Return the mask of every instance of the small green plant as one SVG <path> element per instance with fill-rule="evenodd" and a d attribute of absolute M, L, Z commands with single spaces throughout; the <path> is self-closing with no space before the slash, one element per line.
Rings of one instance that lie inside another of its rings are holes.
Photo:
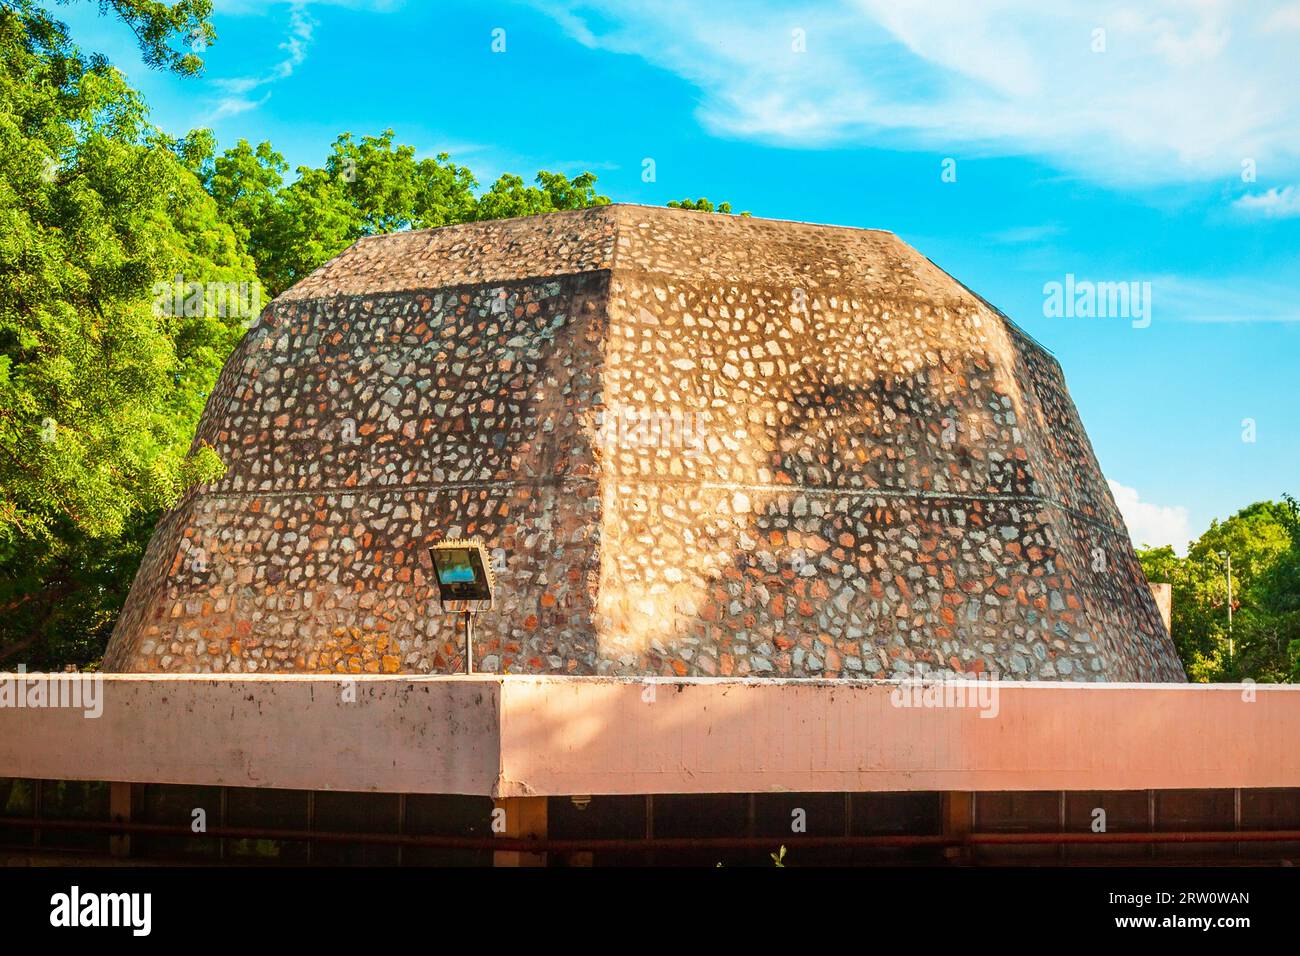
<path fill-rule="evenodd" d="M 770 854 L 772 860 L 775 867 L 784 868 L 785 866 L 784 860 L 786 855 L 787 850 L 786 846 L 781 845 L 778 852 L 774 852 Z"/>

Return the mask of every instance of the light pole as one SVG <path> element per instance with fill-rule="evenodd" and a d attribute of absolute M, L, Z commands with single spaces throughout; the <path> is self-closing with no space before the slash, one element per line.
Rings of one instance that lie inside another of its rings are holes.
<path fill-rule="evenodd" d="M 1217 553 L 1226 560 L 1228 626 L 1229 636 L 1229 652 L 1230 660 L 1234 655 L 1233 622 L 1232 589 L 1232 579 L 1231 556 L 1229 552 L 1225 550 Z"/>

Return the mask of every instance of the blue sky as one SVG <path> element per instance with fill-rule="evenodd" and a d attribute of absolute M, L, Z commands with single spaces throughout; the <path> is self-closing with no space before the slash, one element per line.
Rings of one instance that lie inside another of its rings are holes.
<path fill-rule="evenodd" d="M 294 164 L 319 165 L 338 133 L 375 134 L 389 127 L 425 155 L 447 150 L 486 184 L 503 172 L 591 171 L 614 200 L 652 203 L 701 194 L 762 216 L 890 229 L 998 306 L 1057 355 L 1096 451 L 1137 542 L 1183 544 L 1209 524 L 1256 500 L 1300 492 L 1300 157 L 1300 2 L 1193 0 L 1142 3 L 930 0 L 860 0 L 842 3 L 380 2 L 290 3 L 216 0 L 217 36 L 204 77 L 186 80 L 145 69 L 126 30 L 85 3 L 59 9 L 81 46 L 107 54 L 145 95 L 155 123 L 172 133 L 209 125 L 222 145 L 268 139 Z M 1139 329 L 1130 318 L 1046 316 L 1044 286 L 1069 274 L 1081 281 L 1151 283 L 1150 325 Z M 655 160 L 655 182 L 641 178 L 645 158 Z M 505 52 L 492 52 L 494 30 L 504 30 Z"/>

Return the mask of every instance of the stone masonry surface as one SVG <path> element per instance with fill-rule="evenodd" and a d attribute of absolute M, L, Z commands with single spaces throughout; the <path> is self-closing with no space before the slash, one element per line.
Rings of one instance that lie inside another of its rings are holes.
<path fill-rule="evenodd" d="M 442 538 L 481 535 L 496 567 L 498 605 L 476 621 L 475 668 L 506 673 L 891 678 L 985 675 L 1009 679 L 1180 681 L 1185 678 L 1055 360 L 996 310 L 890 233 L 615 204 L 587 210 L 365 238 L 272 302 L 226 364 L 197 432 L 229 464 L 225 477 L 190 493 L 159 524 L 107 651 L 108 671 L 440 673 L 463 669 L 461 628 L 439 605 L 426 548 Z"/>

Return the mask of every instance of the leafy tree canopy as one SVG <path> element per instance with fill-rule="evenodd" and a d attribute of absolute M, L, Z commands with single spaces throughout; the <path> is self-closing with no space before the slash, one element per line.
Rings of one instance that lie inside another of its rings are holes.
<path fill-rule="evenodd" d="M 183 75 L 193 75 L 201 72 L 205 63 L 201 54 L 217 39 L 211 20 L 212 0 L 177 0 L 173 4 L 154 0 L 96 0 L 101 15 L 113 14 L 129 27 L 136 38 L 142 58 L 148 67 L 171 71 Z M 49 53 L 56 57 L 68 55 L 66 29 L 45 7 L 33 0 L 6 0 L 6 5 L 25 23 L 28 34 Z M 58 5 L 67 6 L 80 0 L 57 0 Z"/>
<path fill-rule="evenodd" d="M 701 197 L 695 200 L 685 199 L 666 202 L 667 207 L 707 212 L 716 212 L 722 214 L 732 214 L 732 205 L 728 202 L 722 202 L 715 206 L 709 199 Z M 745 217 L 751 216 L 750 212 L 746 211 L 738 214 Z"/>
<path fill-rule="evenodd" d="M 242 332 L 241 318 L 166 309 L 157 285 L 178 275 L 204 282 L 255 281 L 254 266 L 211 198 L 183 164 L 173 143 L 147 123 L 143 105 L 121 75 L 99 57 L 86 57 L 70 42 L 63 26 L 31 3 L 0 7 L 0 663 L 25 650 L 38 663 L 52 652 L 83 660 L 101 645 L 120 600 L 111 590 L 132 574 L 154 516 L 191 485 L 218 475 L 223 467 L 211 448 L 189 449 L 198 415 L 223 360 Z M 188 63 L 163 55 L 168 25 L 205 15 L 206 4 L 108 4 L 133 26 L 150 61 L 187 73 Z"/>
<path fill-rule="evenodd" d="M 252 263 L 199 184 L 178 159 L 169 140 L 147 124 L 142 104 L 117 71 L 101 62 L 83 60 L 61 32 L 42 21 L 35 33 L 20 11 L 3 9 L 0 13 L 0 484 L 0 546 L 21 537 L 42 537 L 56 520 L 67 520 L 91 535 L 119 533 L 128 514 L 169 505 L 187 486 L 216 475 L 221 465 L 209 450 L 185 453 L 205 393 L 242 328 L 235 318 L 171 315 L 159 307 L 155 286 L 162 277 L 181 275 L 207 282 L 252 280 Z"/>
<path fill-rule="evenodd" d="M 595 175 L 585 172 L 570 179 L 560 173 L 538 172 L 535 186 L 526 185 L 518 175 L 505 174 L 480 196 L 475 193 L 478 183 L 469 169 L 453 163 L 447 153 L 418 160 L 413 147 L 395 144 L 392 129 L 356 140 L 350 132 L 338 137 L 322 167 L 298 167 L 295 180 L 286 184 L 287 162 L 267 141 L 255 147 L 243 140 L 216 156 L 206 130 L 192 135 L 181 151 L 257 262 L 258 272 L 269 296 L 277 295 L 362 236 L 607 204 L 610 199 L 595 192 Z"/>
<path fill-rule="evenodd" d="M 1230 681 L 1250 678 L 1259 681 L 1292 681 L 1300 679 L 1300 521 L 1295 500 L 1285 495 L 1283 501 L 1254 503 L 1223 522 L 1215 521 L 1190 547 L 1186 558 L 1178 558 L 1170 547 L 1138 550 L 1138 555 L 1148 579 L 1172 584 L 1172 636 L 1191 678 L 1199 681 Z M 1232 630 L 1228 626 L 1228 554 L 1232 560 Z"/>

